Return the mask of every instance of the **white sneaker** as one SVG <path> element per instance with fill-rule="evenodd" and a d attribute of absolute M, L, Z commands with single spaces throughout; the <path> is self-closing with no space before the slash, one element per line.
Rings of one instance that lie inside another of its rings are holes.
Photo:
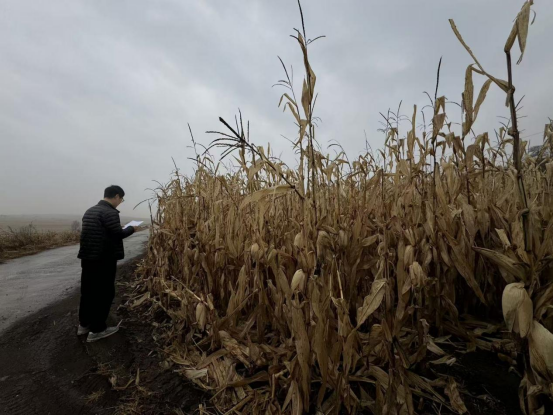
<path fill-rule="evenodd" d="M 87 327 L 86 327 L 79 325 L 77 332 L 77 336 L 84 335 L 84 334 L 88 334 L 90 331 L 91 330 Z"/>
<path fill-rule="evenodd" d="M 87 342 L 94 342 L 101 339 L 108 337 L 116 333 L 119 329 L 119 325 L 117 326 L 111 327 L 107 327 L 104 331 L 96 333 L 90 332 L 88 334 L 87 338 Z"/>

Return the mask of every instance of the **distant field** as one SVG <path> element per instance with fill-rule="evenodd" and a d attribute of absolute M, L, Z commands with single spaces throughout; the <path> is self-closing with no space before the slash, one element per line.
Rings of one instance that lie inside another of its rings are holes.
<path fill-rule="evenodd" d="M 72 228 L 72 224 L 76 221 L 81 222 L 81 216 L 73 215 L 0 215 L 0 263 L 5 262 L 7 260 L 37 253 L 49 249 L 79 243 L 80 233 L 78 229 Z M 122 217 L 122 224 L 128 223 L 131 220 L 143 220 L 146 226 L 150 224 L 150 220 L 136 218 Z"/>
<path fill-rule="evenodd" d="M 39 231 L 50 231 L 61 232 L 71 230 L 71 226 L 74 221 L 81 221 L 82 215 L 0 215 L 0 230 L 8 230 L 10 227 L 15 230 L 28 225 L 31 224 Z M 122 216 L 121 220 L 123 224 L 127 223 L 131 220 L 144 220 L 146 225 L 150 223 L 150 219 Z"/>

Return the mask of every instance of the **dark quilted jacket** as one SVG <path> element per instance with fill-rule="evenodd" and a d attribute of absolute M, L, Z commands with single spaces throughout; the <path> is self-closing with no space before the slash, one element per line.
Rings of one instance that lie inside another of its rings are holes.
<path fill-rule="evenodd" d="M 82 219 L 82 228 L 78 258 L 88 260 L 117 259 L 124 259 L 123 239 L 134 233 L 134 228 L 130 227 L 126 229 L 122 229 L 119 215 L 119 211 L 106 201 L 101 200 L 98 204 L 87 210 Z"/>

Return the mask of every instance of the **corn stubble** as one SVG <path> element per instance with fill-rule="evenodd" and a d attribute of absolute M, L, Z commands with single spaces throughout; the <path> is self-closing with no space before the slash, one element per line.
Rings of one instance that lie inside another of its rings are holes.
<path fill-rule="evenodd" d="M 517 38 L 523 56 L 532 5 L 527 2 L 519 13 L 506 46 L 509 77 L 508 82 L 487 74 L 451 20 L 454 33 L 476 63 L 467 67 L 462 104 L 463 120 L 461 137 L 450 130 L 454 120 L 446 115 L 446 97 L 431 97 L 432 122 L 418 133 L 416 126 L 417 107 L 412 108 L 411 126 L 401 139 L 399 113 L 385 116 L 385 149 L 348 161 L 344 152 L 334 157 L 323 154 L 317 145 L 314 114 L 316 76 L 309 63 L 305 27 L 293 35 L 302 50 L 305 73 L 300 102 L 296 99 L 288 71 L 279 84 L 289 89 L 279 104 L 291 112 L 300 131 L 295 144 L 299 165 L 294 170 L 251 141 L 240 117 L 234 128 L 220 118 L 226 128 L 211 145 L 223 147 L 225 156 L 233 154 L 241 167 L 224 175 L 208 155 L 197 155 L 195 176 L 183 177 L 177 170 L 172 180 L 157 190 L 158 209 L 146 259 L 139 268 L 137 294 L 130 304 L 156 317 L 155 337 L 164 345 L 168 364 L 203 389 L 213 392 L 211 404 L 222 413 L 338 413 L 415 414 L 437 407 L 461 414 L 467 411 L 459 386 L 452 377 L 440 375 L 436 368 L 456 363 L 455 352 L 481 349 L 495 353 L 522 376 L 519 394 L 523 413 L 539 413 L 552 396 L 552 123 L 545 125 L 543 148 L 537 157 L 529 156 L 517 130 L 517 115 L 498 131 L 496 145 L 486 133 L 475 135 L 471 129 L 490 86 L 496 85 L 506 92 L 509 111 L 515 114 L 510 51 Z M 487 78 L 474 101 L 473 74 Z"/>

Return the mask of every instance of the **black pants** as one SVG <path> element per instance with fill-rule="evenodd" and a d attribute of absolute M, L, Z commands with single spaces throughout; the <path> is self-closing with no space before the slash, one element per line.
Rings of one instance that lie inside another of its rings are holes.
<path fill-rule="evenodd" d="M 81 261 L 82 272 L 81 279 L 81 294 L 79 314 L 79 321 L 81 326 L 88 327 L 93 332 L 100 332 L 106 330 L 106 320 L 109 314 L 111 305 L 115 296 L 115 279 L 117 267 L 117 260 L 112 259 L 98 261 L 84 260 Z"/>

